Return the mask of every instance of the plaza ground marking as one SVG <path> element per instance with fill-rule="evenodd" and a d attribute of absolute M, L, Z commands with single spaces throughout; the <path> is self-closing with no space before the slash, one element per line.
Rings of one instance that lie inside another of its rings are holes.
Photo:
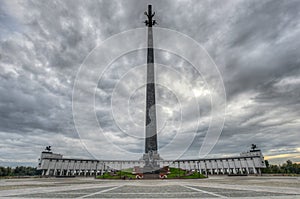
<path fill-rule="evenodd" d="M 198 188 L 191 187 L 184 185 L 180 185 L 189 189 L 190 189 L 200 192 L 201 192 L 212 195 L 223 198 L 228 198 L 228 197 L 221 195 L 215 193 L 202 190 Z"/>
<path fill-rule="evenodd" d="M 98 194 L 113 190 L 121 187 L 125 185 L 121 185 L 119 186 L 118 186 L 107 189 L 97 192 L 86 195 L 79 197 L 77 198 L 84 198 Z"/>

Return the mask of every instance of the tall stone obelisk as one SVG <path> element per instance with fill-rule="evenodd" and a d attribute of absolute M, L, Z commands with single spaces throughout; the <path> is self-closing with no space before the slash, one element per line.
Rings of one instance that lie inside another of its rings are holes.
<path fill-rule="evenodd" d="M 145 161 L 145 165 L 143 171 L 145 173 L 151 173 L 155 172 L 159 169 L 159 165 L 157 161 L 160 159 L 158 152 L 157 135 L 156 109 L 155 94 L 155 81 L 154 60 L 153 39 L 153 35 L 152 26 L 156 24 L 156 21 L 152 19 L 156 12 L 152 13 L 152 6 L 148 4 L 148 12 L 143 13 L 148 17 L 145 23 L 148 28 L 148 37 L 147 60 L 147 75 L 146 98 L 146 111 L 145 144 L 145 153 L 143 156 L 143 160 Z"/>

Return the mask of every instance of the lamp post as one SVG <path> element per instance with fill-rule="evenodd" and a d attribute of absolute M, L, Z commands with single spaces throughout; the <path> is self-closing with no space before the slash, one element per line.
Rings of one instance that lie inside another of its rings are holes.
<path fill-rule="evenodd" d="M 98 160 L 96 163 L 95 176 L 95 180 L 97 178 L 97 174 L 98 164 Z"/>
<path fill-rule="evenodd" d="M 198 165 L 198 176 L 200 179 L 200 165 L 199 167 L 200 162 L 200 160 L 197 165 Z"/>

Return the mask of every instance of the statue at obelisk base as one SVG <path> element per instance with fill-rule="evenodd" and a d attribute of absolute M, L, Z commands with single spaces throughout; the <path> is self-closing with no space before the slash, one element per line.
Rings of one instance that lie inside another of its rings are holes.
<path fill-rule="evenodd" d="M 156 114 L 155 91 L 155 80 L 154 61 L 153 38 L 152 26 L 156 24 L 156 21 L 152 19 L 156 12 L 152 13 L 152 6 L 148 4 L 148 12 L 144 12 L 148 19 L 144 22 L 148 28 L 148 38 L 147 61 L 147 75 L 146 98 L 146 120 L 145 135 L 146 133 L 145 142 L 145 153 L 142 158 L 146 164 L 143 169 L 143 173 L 159 173 L 160 166 L 159 163 L 160 157 L 158 153 L 157 140 L 157 131 Z"/>
<path fill-rule="evenodd" d="M 144 174 L 145 173 L 159 173 L 160 167 L 160 165 L 158 161 L 161 160 L 161 159 L 158 153 L 156 152 L 151 151 L 147 153 L 146 152 L 143 156 L 143 159 L 145 163 L 145 165 L 142 170 Z"/>

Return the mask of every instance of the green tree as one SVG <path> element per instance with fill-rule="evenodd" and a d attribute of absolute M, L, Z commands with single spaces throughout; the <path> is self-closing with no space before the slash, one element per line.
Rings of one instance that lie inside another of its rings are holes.
<path fill-rule="evenodd" d="M 266 168 L 261 171 L 264 173 L 272 173 L 274 174 L 279 173 L 296 174 L 300 174 L 300 164 L 294 163 L 290 160 L 287 160 L 286 163 L 285 163 L 281 165 L 274 165 L 270 164 L 267 160 L 265 161 L 266 167 Z"/>

